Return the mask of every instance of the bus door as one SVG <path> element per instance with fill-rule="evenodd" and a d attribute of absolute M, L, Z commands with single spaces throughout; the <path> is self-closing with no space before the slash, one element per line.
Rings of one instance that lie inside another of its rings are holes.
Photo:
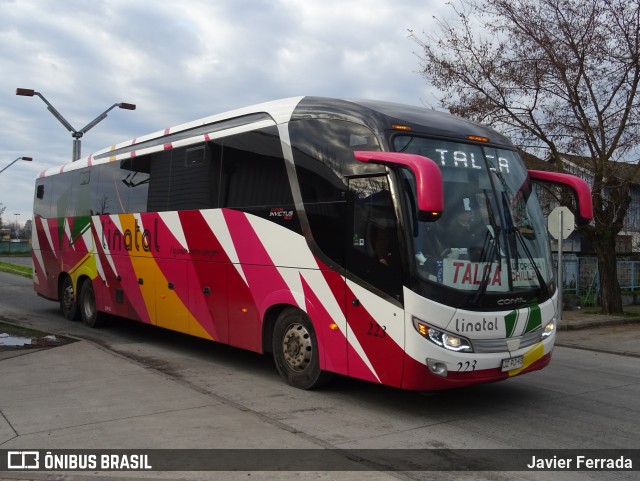
<path fill-rule="evenodd" d="M 400 387 L 404 357 L 404 315 L 402 307 L 402 281 L 399 242 L 395 212 L 387 175 L 349 178 L 349 212 L 350 234 L 346 258 L 347 274 L 346 305 L 347 321 L 350 327 L 348 332 L 349 348 L 348 356 L 349 375 Z"/>

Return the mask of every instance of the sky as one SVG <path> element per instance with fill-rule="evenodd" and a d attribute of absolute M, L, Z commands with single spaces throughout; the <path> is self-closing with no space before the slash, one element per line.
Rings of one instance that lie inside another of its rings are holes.
<path fill-rule="evenodd" d="M 116 109 L 82 137 L 82 158 L 111 145 L 182 123 L 259 102 L 300 95 L 382 100 L 433 107 L 437 95 L 420 74 L 419 46 L 409 38 L 408 28 L 420 33 L 434 27 L 434 17 L 449 13 L 444 0 L 194 0 L 0 0 L 0 170 L 20 156 L 33 157 L 33 162 L 19 161 L 0 174 L 0 204 L 6 207 L 2 222 L 24 224 L 32 215 L 34 180 L 42 170 L 71 161 L 72 135 L 49 111 L 41 98 L 16 96 L 16 88 L 32 89 L 42 94 L 77 131 L 112 105 L 121 101 L 138 105 L 135 111 Z"/>

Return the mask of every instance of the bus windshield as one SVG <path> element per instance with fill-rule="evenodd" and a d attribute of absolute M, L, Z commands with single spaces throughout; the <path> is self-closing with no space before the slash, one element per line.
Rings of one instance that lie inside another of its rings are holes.
<path fill-rule="evenodd" d="M 505 294 L 534 293 L 538 301 L 550 294 L 549 284 L 553 277 L 548 239 L 544 219 L 524 165 L 515 151 L 482 145 L 461 143 L 414 136 L 400 135 L 393 138 L 395 151 L 422 155 L 435 161 L 442 171 L 444 194 L 444 210 L 441 218 L 434 222 L 419 222 L 416 215 L 411 215 L 410 236 L 413 241 L 413 252 L 420 281 L 444 288 L 432 291 L 431 296 L 446 304 L 454 302 L 450 296 L 453 291 L 466 295 L 468 305 L 485 305 L 484 300 L 488 294 Z M 415 211 L 415 183 L 411 174 L 406 170 L 404 183 L 407 187 L 406 197 L 410 210 Z M 495 307 L 506 304 L 498 302 Z"/>

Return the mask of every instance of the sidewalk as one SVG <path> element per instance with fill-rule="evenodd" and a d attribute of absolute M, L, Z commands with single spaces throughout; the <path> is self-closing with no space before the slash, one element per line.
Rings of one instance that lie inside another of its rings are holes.
<path fill-rule="evenodd" d="M 88 341 L 78 341 L 46 349 L 28 348 L 13 356 L 0 357 L 0 450 L 40 452 L 40 464 L 47 450 L 85 450 L 102 453 L 115 449 L 126 449 L 134 453 L 168 449 L 195 451 L 213 449 L 312 449 L 320 447 L 310 440 L 230 401 L 197 389 Z M 278 478 L 288 480 L 301 479 L 298 472 L 256 472 L 235 474 L 226 472 L 127 471 L 39 472 L 20 470 L 4 471 L 0 468 L 0 481 L 32 480 L 103 481 L 120 479 L 137 480 L 165 480 L 202 481 L 214 479 L 249 479 L 260 481 Z M 384 473 L 377 473 L 375 479 L 389 480 L 394 478 Z M 360 473 L 348 473 L 344 479 L 356 481 Z M 7 466 L 6 459 L 0 459 L 0 466 Z"/>
<path fill-rule="evenodd" d="M 558 330 L 556 340 L 556 346 L 588 350 L 613 354 L 640 357 L 640 306 L 628 306 L 624 308 L 627 315 L 622 316 L 598 314 L 592 314 L 585 310 L 573 310 L 563 311 L 561 320 L 558 324 Z M 633 313 L 639 313 L 635 317 Z"/>
<path fill-rule="evenodd" d="M 640 305 L 624 306 L 625 315 L 612 315 L 593 313 L 594 308 L 563 310 L 562 315 L 562 319 L 558 325 L 558 331 L 572 330 L 603 326 L 609 326 L 625 324 L 634 324 L 640 322 Z"/>

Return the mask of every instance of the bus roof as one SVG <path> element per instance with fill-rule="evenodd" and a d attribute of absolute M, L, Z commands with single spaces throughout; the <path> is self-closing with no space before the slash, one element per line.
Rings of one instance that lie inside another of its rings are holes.
<path fill-rule="evenodd" d="M 361 100 L 353 100 L 355 104 L 368 108 L 393 120 L 393 124 L 400 124 L 407 125 L 417 132 L 432 135 L 467 140 L 469 135 L 488 138 L 492 143 L 512 147 L 513 145 L 509 139 L 488 126 L 443 112 L 432 109 L 383 101 Z"/>
<path fill-rule="evenodd" d="M 213 138 L 291 121 L 312 118 L 330 118 L 351 121 L 366 125 L 382 136 L 384 132 L 392 129 L 392 125 L 402 125 L 410 128 L 412 132 L 465 141 L 470 135 L 488 138 L 491 143 L 511 147 L 511 142 L 505 137 L 489 127 L 436 110 L 390 102 L 367 100 L 349 100 L 320 97 L 292 97 L 253 105 L 221 113 L 161 130 L 108 147 L 77 161 L 43 171 L 39 177 L 52 175 L 102 163 L 169 149 L 181 145 L 209 140 Z"/>

